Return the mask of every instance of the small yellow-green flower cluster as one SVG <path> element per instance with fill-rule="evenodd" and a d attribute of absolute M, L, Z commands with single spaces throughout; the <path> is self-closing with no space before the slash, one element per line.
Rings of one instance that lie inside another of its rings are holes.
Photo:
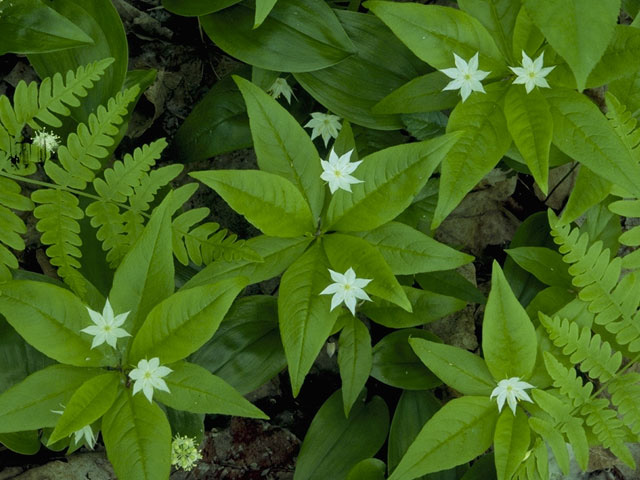
<path fill-rule="evenodd" d="M 172 453 L 171 464 L 186 471 L 189 471 L 193 469 L 198 461 L 202 459 L 202 456 L 199 450 L 195 444 L 195 440 L 189 437 L 177 435 L 172 442 Z"/>

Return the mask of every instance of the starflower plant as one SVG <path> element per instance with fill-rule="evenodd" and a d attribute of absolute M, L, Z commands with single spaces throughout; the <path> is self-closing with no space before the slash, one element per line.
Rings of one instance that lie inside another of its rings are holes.
<path fill-rule="evenodd" d="M 460 90 L 460 94 L 463 102 L 468 98 L 473 91 L 486 93 L 482 85 L 481 81 L 485 79 L 491 72 L 483 71 L 478 69 L 478 53 L 471 57 L 468 62 L 465 61 L 455 53 L 453 54 L 456 67 L 439 70 L 453 80 L 446 85 L 443 90 Z"/>
<path fill-rule="evenodd" d="M 186 471 L 191 471 L 196 465 L 198 461 L 202 459 L 202 455 L 196 444 L 196 443 L 192 437 L 176 435 L 172 442 L 171 461 L 172 465 Z"/>
<path fill-rule="evenodd" d="M 289 104 L 291 103 L 291 98 L 293 94 L 293 90 L 285 78 L 278 77 L 267 91 L 274 99 L 278 99 L 282 94 Z"/>
<path fill-rule="evenodd" d="M 371 282 L 371 279 L 358 279 L 352 267 L 350 267 L 343 275 L 330 269 L 329 270 L 331 277 L 334 282 L 325 288 L 320 294 L 332 294 L 331 307 L 331 311 L 343 302 L 355 317 L 356 299 L 371 301 L 371 299 L 363 289 Z"/>
<path fill-rule="evenodd" d="M 537 86 L 543 88 L 550 88 L 550 86 L 545 78 L 556 66 L 547 67 L 543 67 L 544 52 L 542 53 L 534 60 L 527 56 L 526 52 L 523 49 L 522 54 L 522 67 L 509 67 L 512 72 L 516 74 L 517 78 L 512 82 L 515 84 L 524 84 L 527 93 L 529 93 Z"/>
<path fill-rule="evenodd" d="M 335 153 L 333 148 L 330 153 L 328 161 L 320 160 L 323 170 L 320 178 L 328 183 L 330 191 L 333 194 L 339 189 L 345 190 L 351 192 L 351 184 L 362 183 L 362 181 L 356 178 L 351 175 L 362 162 L 360 161 L 350 162 L 350 158 L 353 152 L 353 149 L 340 156 Z"/>
<path fill-rule="evenodd" d="M 81 330 L 81 332 L 94 336 L 91 347 L 92 349 L 100 345 L 105 342 L 112 347 L 116 348 L 117 339 L 131 335 L 127 331 L 121 328 L 130 312 L 127 312 L 114 316 L 114 312 L 107 298 L 101 315 L 87 306 L 87 310 L 91 319 L 94 324 Z"/>
<path fill-rule="evenodd" d="M 56 152 L 60 144 L 60 137 L 52 133 L 47 132 L 45 128 L 36 132 L 32 140 L 32 143 L 41 149 L 51 154 Z"/>
<path fill-rule="evenodd" d="M 490 398 L 496 397 L 499 412 L 501 412 L 506 400 L 509 407 L 515 416 L 516 413 L 516 406 L 518 401 L 522 400 L 533 403 L 533 401 L 526 392 L 526 389 L 536 388 L 534 386 L 526 382 L 520 381 L 520 377 L 511 377 L 511 378 L 500 380 L 497 386 L 491 393 Z"/>
<path fill-rule="evenodd" d="M 325 147 L 328 145 L 329 140 L 337 138 L 341 127 L 340 118 L 339 116 L 320 112 L 311 113 L 312 119 L 304 126 L 307 128 L 311 128 L 312 130 L 311 138 L 312 140 L 319 136 L 322 137 Z"/>
<path fill-rule="evenodd" d="M 137 367 L 129 372 L 129 378 L 134 381 L 132 396 L 142 390 L 147 399 L 152 403 L 153 392 L 154 388 L 171 393 L 163 377 L 171 373 L 173 370 L 165 366 L 161 366 L 158 356 L 150 360 L 142 359 L 138 362 Z"/>

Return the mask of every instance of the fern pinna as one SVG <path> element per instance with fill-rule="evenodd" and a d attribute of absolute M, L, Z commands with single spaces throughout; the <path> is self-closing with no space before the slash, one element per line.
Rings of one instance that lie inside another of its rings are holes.
<path fill-rule="evenodd" d="M 19 267 L 15 252 L 25 249 L 23 237 L 27 230 L 22 213 L 32 211 L 52 265 L 57 266 L 59 276 L 74 290 L 83 296 L 89 285 L 80 272 L 82 237 L 80 222 L 87 214 L 112 268 L 116 266 L 141 232 L 157 194 L 182 172 L 182 165 L 172 165 L 153 169 L 167 143 L 162 139 L 136 149 L 105 169 L 112 156 L 129 112 L 140 92 L 137 86 L 121 91 L 93 113 L 60 143 L 58 135 L 47 132 L 46 126 L 55 129 L 63 126 L 60 118 L 72 115 L 69 107 L 75 107 L 114 60 L 106 59 L 79 68 L 73 72 L 44 79 L 41 84 L 20 82 L 17 86 L 12 101 L 6 96 L 0 96 L 0 282 L 11 278 L 11 270 Z M 213 221 L 200 224 L 210 212 L 203 207 L 178 216 L 173 224 L 174 246 L 177 259 L 184 264 L 192 262 L 198 265 L 220 258 L 230 259 L 245 258 L 256 260 L 258 255 Z M 180 208 L 198 188 L 195 184 L 182 186 L 174 209 Z M 29 198 L 22 193 L 20 183 L 30 184 L 34 189 Z M 44 173 L 49 181 L 41 181 Z"/>

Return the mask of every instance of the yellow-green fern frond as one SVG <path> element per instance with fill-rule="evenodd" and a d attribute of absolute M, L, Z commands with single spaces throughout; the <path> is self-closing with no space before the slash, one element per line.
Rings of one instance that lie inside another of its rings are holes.
<path fill-rule="evenodd" d="M 629 372 L 612 379 L 607 385 L 607 389 L 611 396 L 611 401 L 616 407 L 623 423 L 635 434 L 640 434 L 640 374 L 636 372 Z"/>
<path fill-rule="evenodd" d="M 549 352 L 544 352 L 544 361 L 547 371 L 552 379 L 555 387 L 559 389 L 560 393 L 568 397 L 571 401 L 574 407 L 582 405 L 589 401 L 593 388 L 592 383 L 583 384 L 582 380 L 578 377 L 575 369 L 566 367 L 561 363 Z"/>
<path fill-rule="evenodd" d="M 585 327 L 580 330 L 577 324 L 568 320 L 557 317 L 552 318 L 540 313 L 540 321 L 547 331 L 549 337 L 555 345 L 561 348 L 563 354 L 569 356 L 569 361 L 573 364 L 581 364 L 580 369 L 591 376 L 605 382 L 615 376 L 622 362 L 622 355 L 619 351 L 612 354 L 612 349 L 608 342 L 603 342 L 599 334 L 592 336 L 590 328 Z"/>
<path fill-rule="evenodd" d="M 22 236 L 26 231 L 26 227 L 22 219 L 11 210 L 28 211 L 32 210 L 34 206 L 32 201 L 21 194 L 20 186 L 13 180 L 6 178 L 0 177 L 0 282 L 12 279 L 10 270 L 18 268 L 18 263 L 17 259 L 10 249 L 17 251 L 24 250 L 25 246 Z"/>
<path fill-rule="evenodd" d="M 636 270 L 640 268 L 640 250 L 636 247 L 640 247 L 640 224 L 624 232 L 619 238 L 621 244 L 636 249 L 623 257 L 622 260 L 624 268 Z M 633 200 L 622 200 L 613 202 L 608 206 L 612 212 L 625 217 L 640 218 L 640 200 L 635 199 Z"/>

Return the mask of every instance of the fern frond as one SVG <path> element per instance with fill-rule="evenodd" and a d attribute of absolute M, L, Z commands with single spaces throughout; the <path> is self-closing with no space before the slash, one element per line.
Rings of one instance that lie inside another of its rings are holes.
<path fill-rule="evenodd" d="M 619 376 L 610 381 L 607 385 L 607 389 L 611 395 L 611 401 L 616 407 L 623 423 L 636 435 L 640 433 L 640 374 L 636 372 L 630 372 Z"/>
<path fill-rule="evenodd" d="M 97 229 L 96 238 L 101 241 L 103 250 L 107 252 L 106 258 L 112 267 L 116 266 L 126 253 L 129 246 L 125 232 L 124 226 L 125 220 L 118 206 L 113 203 L 102 201 L 92 202 L 86 209 L 86 213 L 91 219 L 90 224 Z"/>
<path fill-rule="evenodd" d="M 553 381 L 553 385 L 559 389 L 560 393 L 568 397 L 572 403 L 573 407 L 577 407 L 589 401 L 593 388 L 593 384 L 589 383 L 585 384 L 577 376 L 575 368 L 567 368 L 561 363 L 549 352 L 544 352 L 544 362 L 547 370 Z"/>
<path fill-rule="evenodd" d="M 98 107 L 97 111 L 89 116 L 88 124 L 79 124 L 76 132 L 70 134 L 65 145 L 60 146 L 57 153 L 59 165 L 53 161 L 46 161 L 44 168 L 48 176 L 58 185 L 82 190 L 94 177 L 94 172 L 102 167 L 102 163 L 111 153 L 109 149 L 115 144 L 115 138 L 119 132 L 119 128 L 128 112 L 128 105 L 135 100 L 138 92 L 138 87 L 136 86 L 117 94 L 109 100 L 106 108 L 102 105 Z"/>
<path fill-rule="evenodd" d="M 10 270 L 18 268 L 18 262 L 15 256 L 8 248 L 18 251 L 24 250 L 25 245 L 22 235 L 27 232 L 26 226 L 20 217 L 19 217 L 11 210 L 28 211 L 32 210 L 34 206 L 32 201 L 21 194 L 20 186 L 13 180 L 6 178 L 0 177 L 0 282 L 12 279 Z"/>
<path fill-rule="evenodd" d="M 631 217 L 636 218 L 640 217 L 640 200 L 636 199 L 634 200 L 623 200 L 612 202 L 609 206 L 610 211 L 619 215 L 626 217 Z M 621 244 L 631 247 L 636 247 L 640 246 L 640 224 L 623 233 L 619 238 Z M 629 269 L 640 269 L 640 248 L 628 254 L 623 257 L 623 267 Z"/>
<path fill-rule="evenodd" d="M 553 343 L 562 349 L 563 354 L 569 356 L 569 361 L 574 364 L 581 364 L 580 369 L 592 377 L 605 382 L 614 377 L 622 362 L 622 355 L 619 351 L 612 354 L 612 348 L 608 342 L 603 342 L 599 334 L 592 336 L 590 328 L 585 327 L 580 330 L 576 323 L 556 316 L 551 318 L 541 313 L 540 320 Z"/>
<path fill-rule="evenodd" d="M 46 251 L 47 255 L 51 260 L 51 264 L 58 267 L 58 274 L 72 289 L 82 295 L 86 291 L 85 280 L 79 273 L 81 252 L 78 247 L 82 245 L 79 234 L 80 230 L 79 220 L 83 218 L 83 212 L 78 206 L 78 200 L 72 193 L 59 189 L 41 189 L 33 192 L 31 198 L 38 205 L 34 210 L 34 215 L 38 220 L 36 227 L 41 234 L 41 242 L 46 245 L 50 245 Z"/>
<path fill-rule="evenodd" d="M 633 457 L 624 443 L 625 433 L 623 422 L 617 416 L 617 412 L 613 409 L 609 408 L 609 400 L 602 398 L 595 398 L 581 407 L 581 414 L 586 416 L 586 423 L 604 447 L 609 449 L 620 459 L 635 470 L 635 464 Z"/>
<path fill-rule="evenodd" d="M 94 83 L 98 81 L 108 67 L 115 59 L 108 58 L 78 68 L 75 72 L 68 71 L 64 80 L 61 74 L 57 73 L 52 77 L 44 78 L 39 88 L 35 82 L 27 84 L 23 81 L 19 82 L 14 93 L 13 101 L 15 116 L 10 115 L 5 119 L 0 116 L 0 120 L 11 134 L 17 137 L 26 123 L 35 129 L 39 129 L 40 125 L 35 121 L 38 120 L 53 127 L 58 127 L 62 125 L 56 114 L 60 116 L 69 116 L 70 112 L 67 106 L 76 107 L 80 105 L 79 98 L 87 96 L 87 90 L 93 87 Z"/>
<path fill-rule="evenodd" d="M 640 152 L 637 148 L 640 144 L 640 130 L 637 125 L 637 121 L 631 112 L 627 110 L 627 107 L 618 100 L 611 92 L 606 92 L 605 99 L 607 107 L 607 112 L 606 116 L 616 132 L 623 142 L 634 156 L 636 160 L 640 162 Z"/>

